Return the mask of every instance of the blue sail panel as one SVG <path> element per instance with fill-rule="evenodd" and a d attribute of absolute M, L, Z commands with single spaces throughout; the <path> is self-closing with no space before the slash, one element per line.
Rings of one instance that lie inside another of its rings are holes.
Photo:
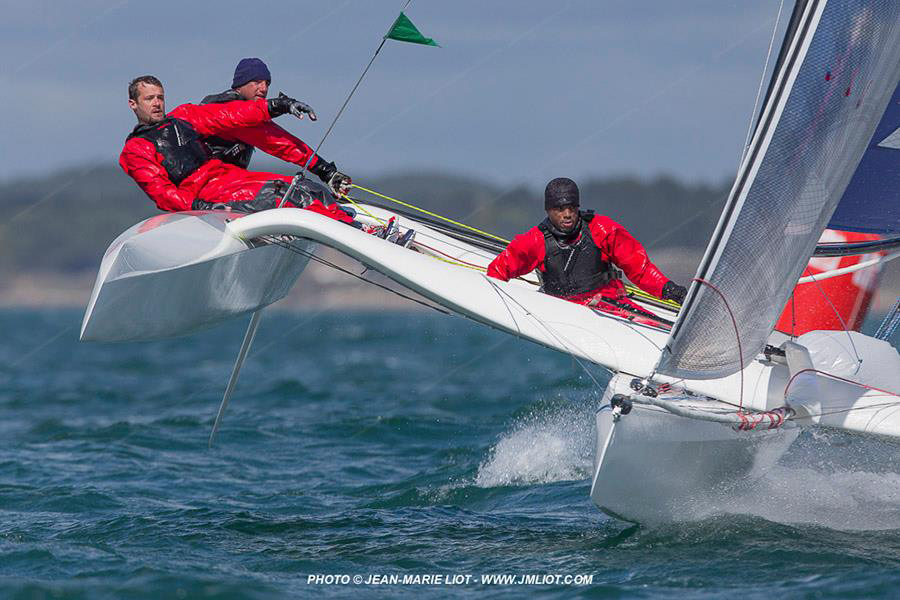
<path fill-rule="evenodd" d="M 900 233 L 900 85 L 898 85 L 853 176 L 832 217 L 828 227 L 841 230 L 876 233 Z"/>

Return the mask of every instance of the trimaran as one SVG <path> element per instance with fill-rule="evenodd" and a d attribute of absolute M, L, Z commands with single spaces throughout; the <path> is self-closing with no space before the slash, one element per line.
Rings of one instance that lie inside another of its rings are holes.
<path fill-rule="evenodd" d="M 374 225 L 400 215 L 402 227 L 416 229 L 415 239 L 408 249 L 305 210 L 284 208 L 247 215 L 214 211 L 162 214 L 127 229 L 107 250 L 83 321 L 81 339 L 99 341 L 147 340 L 187 334 L 241 315 L 253 315 L 223 402 L 223 410 L 253 338 L 261 310 L 286 295 L 320 245 L 331 247 L 448 311 L 609 369 L 613 374 L 596 415 L 596 445 L 590 497 L 601 510 L 633 521 L 676 515 L 683 501 L 763 472 L 783 455 L 803 427 L 823 427 L 894 439 L 900 439 L 900 355 L 886 340 L 846 331 L 813 331 L 792 339 L 772 329 L 812 254 L 864 253 L 898 248 L 900 228 L 900 3 L 893 0 L 800 0 L 794 9 L 753 135 L 722 214 L 681 310 L 640 297 L 634 299 L 658 318 L 592 309 L 540 293 L 536 274 L 505 283 L 486 277 L 483 270 L 503 247 L 496 239 L 458 224 L 376 202 L 354 201 L 358 219 Z M 815 246 L 829 222 L 833 228 L 894 235 L 872 245 Z M 305 179 L 298 184 L 312 196 L 327 190 Z"/>

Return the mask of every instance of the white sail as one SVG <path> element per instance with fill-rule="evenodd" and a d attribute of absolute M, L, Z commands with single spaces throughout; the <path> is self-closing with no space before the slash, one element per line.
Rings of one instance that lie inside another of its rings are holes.
<path fill-rule="evenodd" d="M 773 85 L 750 149 L 744 160 L 722 216 L 698 271 L 699 284 L 695 282 L 658 365 L 658 373 L 693 379 L 721 378 L 742 370 L 763 349 L 780 312 L 846 188 L 900 78 L 900 2 L 893 0 L 871 1 L 836 1 L 814 0 L 806 3 L 778 70 L 773 76 Z"/>

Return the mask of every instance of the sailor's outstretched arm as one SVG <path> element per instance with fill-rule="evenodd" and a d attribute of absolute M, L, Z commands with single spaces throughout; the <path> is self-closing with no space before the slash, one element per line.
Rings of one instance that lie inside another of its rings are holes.
<path fill-rule="evenodd" d="M 232 129 L 257 126 L 272 120 L 266 99 L 259 99 L 252 101 L 238 100 L 226 103 L 197 105 L 193 104 L 182 104 L 170 112 L 169 116 L 184 120 L 191 124 L 200 135 L 217 135 Z"/>
<path fill-rule="evenodd" d="M 255 147 L 272 156 L 299 166 L 303 166 L 312 154 L 313 150 L 301 140 L 273 122 L 269 121 L 255 126 L 230 129 L 220 134 L 229 139 L 235 139 Z M 308 165 L 311 169 L 320 161 L 320 157 L 315 156 Z"/>

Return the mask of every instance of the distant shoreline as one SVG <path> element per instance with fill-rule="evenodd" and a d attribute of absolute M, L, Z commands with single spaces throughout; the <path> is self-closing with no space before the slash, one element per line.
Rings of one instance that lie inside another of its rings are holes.
<path fill-rule="evenodd" d="M 372 310 L 401 309 L 422 310 L 423 306 L 315 263 L 311 263 L 287 297 L 273 305 L 280 310 Z M 95 272 L 67 273 L 43 272 L 25 272 L 6 276 L 0 284 L 0 308 L 83 308 L 87 305 L 96 276 Z M 677 281 L 689 281 L 699 258 L 696 253 L 679 249 L 670 249 L 656 252 L 655 260 L 664 271 Z M 900 260 L 888 264 L 882 275 L 882 282 L 871 310 L 877 314 L 887 312 L 900 294 Z M 361 265 L 329 250 L 324 256 L 356 273 L 363 272 Z M 376 273 L 365 274 L 382 285 L 393 286 L 409 296 L 409 291 L 394 285 L 391 281 Z"/>

